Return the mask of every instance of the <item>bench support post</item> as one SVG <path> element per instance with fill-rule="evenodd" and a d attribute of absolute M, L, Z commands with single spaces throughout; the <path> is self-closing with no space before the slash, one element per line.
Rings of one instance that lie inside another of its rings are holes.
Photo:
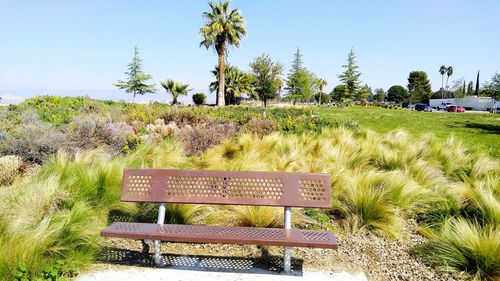
<path fill-rule="evenodd" d="M 154 240 L 154 262 L 156 266 L 158 266 L 162 264 L 161 251 L 161 241 L 159 240 Z M 160 203 L 159 206 L 158 217 L 157 224 L 159 224 L 163 225 L 165 220 L 165 211 L 166 211 L 165 207 L 165 203 Z"/>
<path fill-rule="evenodd" d="M 290 273 L 291 271 L 291 251 L 292 251 L 291 247 L 284 247 L 284 272 L 286 273 Z M 287 229 L 291 229 L 291 207 L 285 207 L 284 210 L 284 228 Z"/>

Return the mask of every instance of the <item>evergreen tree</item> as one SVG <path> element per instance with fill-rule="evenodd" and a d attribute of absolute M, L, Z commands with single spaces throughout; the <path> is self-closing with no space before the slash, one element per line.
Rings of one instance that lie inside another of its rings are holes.
<path fill-rule="evenodd" d="M 427 103 L 429 98 L 432 96 L 431 85 L 426 73 L 423 71 L 412 71 L 409 75 L 408 80 L 408 84 L 407 86 L 409 91 L 410 97 L 410 101 L 415 103 L 422 102 Z"/>
<path fill-rule="evenodd" d="M 147 84 L 146 81 L 151 80 L 152 76 L 143 72 L 142 69 L 142 60 L 139 55 L 139 51 L 137 46 L 135 46 L 134 51 L 134 55 L 132 61 L 128 65 L 128 71 L 124 73 L 127 75 L 128 80 L 118 80 L 115 86 L 120 89 L 124 89 L 126 93 L 133 93 L 133 102 L 135 99 L 136 95 L 143 95 L 147 93 L 154 93 L 156 90 L 154 84 Z"/>
<path fill-rule="evenodd" d="M 478 70 L 476 82 L 475 95 L 475 96 L 479 96 L 479 80 L 480 74 L 479 70 Z"/>
<path fill-rule="evenodd" d="M 357 93 L 360 88 L 360 78 L 361 74 L 358 69 L 360 68 L 356 64 L 356 57 L 352 48 L 348 55 L 348 60 L 347 64 L 342 66 L 346 69 L 342 74 L 338 75 L 338 77 L 342 83 L 346 85 L 350 98 L 352 99 L 356 98 Z"/>
<path fill-rule="evenodd" d="M 472 95 L 473 91 L 473 83 L 474 82 L 470 81 L 467 87 L 467 95 Z"/>
<path fill-rule="evenodd" d="M 369 101 L 370 96 L 373 96 L 372 89 L 366 84 L 358 91 L 357 92 L 355 98 L 355 100 L 361 102 L 361 101 L 366 102 L 368 99 Z"/>
<path fill-rule="evenodd" d="M 286 81 L 287 85 L 286 89 L 288 93 L 287 95 L 294 103 L 299 100 L 305 101 L 310 99 L 312 95 L 312 88 L 314 81 L 314 75 L 302 66 L 302 56 L 298 47 L 292 62 L 291 68 Z"/>
<path fill-rule="evenodd" d="M 393 102 L 399 103 L 400 102 L 408 101 L 409 99 L 409 94 L 407 90 L 402 86 L 398 85 L 394 85 L 389 88 L 387 94 L 387 100 Z"/>
<path fill-rule="evenodd" d="M 385 93 L 383 89 L 381 88 L 379 88 L 375 90 L 374 100 L 378 102 L 383 102 L 385 99 Z"/>
<path fill-rule="evenodd" d="M 341 103 L 345 102 L 350 100 L 349 95 L 349 93 L 346 85 L 342 84 L 335 86 L 334 88 L 330 94 L 331 98 L 331 100 Z"/>

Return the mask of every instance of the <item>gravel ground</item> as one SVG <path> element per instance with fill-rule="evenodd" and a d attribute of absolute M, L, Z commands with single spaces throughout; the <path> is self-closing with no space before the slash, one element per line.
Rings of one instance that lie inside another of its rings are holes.
<path fill-rule="evenodd" d="M 395 240 L 373 234 L 350 236 L 344 239 L 340 238 L 339 250 L 298 248 L 294 248 L 292 255 L 293 275 L 306 277 L 314 275 L 316 279 L 307 278 L 303 280 L 363 280 L 365 276 L 370 280 L 469 280 L 468 276 L 453 272 L 439 271 L 426 265 L 417 258 L 410 254 L 410 248 L 427 240 L 416 233 L 416 223 L 409 219 L 402 227 L 401 231 L 403 238 Z M 263 276 L 285 277 L 277 273 L 281 270 L 281 260 L 283 253 L 281 247 L 263 247 L 247 245 L 226 245 L 175 243 L 162 243 L 162 251 L 165 255 L 169 269 L 164 270 L 188 269 L 180 272 L 177 280 L 194 280 L 201 270 L 206 274 L 210 273 L 216 279 L 218 275 L 233 278 L 224 280 L 257 280 L 252 278 L 268 278 Z M 138 271 L 130 271 L 124 275 L 137 277 L 128 280 L 141 280 L 143 274 L 149 277 L 148 269 L 143 268 L 151 266 L 149 259 L 144 259 L 140 252 L 142 248 L 142 242 L 126 239 L 113 239 L 105 240 L 109 250 L 104 252 L 99 262 L 91 268 L 91 272 L 84 275 L 81 280 L 127 280 L 125 279 L 113 279 L 109 272 L 116 272 L 116 276 L 123 276 L 121 272 L 127 272 L 131 268 Z"/>

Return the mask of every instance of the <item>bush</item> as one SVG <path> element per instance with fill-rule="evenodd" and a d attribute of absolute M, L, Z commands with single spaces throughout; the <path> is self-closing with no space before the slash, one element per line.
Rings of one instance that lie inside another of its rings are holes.
<path fill-rule="evenodd" d="M 11 155 L 12 156 L 8 156 L 0 157 L 0 186 L 4 186 L 12 184 L 15 178 L 19 173 L 22 163 L 22 159 L 21 161 L 20 157 Z"/>
<path fill-rule="evenodd" d="M 186 125 L 180 130 L 176 138 L 183 144 L 185 150 L 188 155 L 196 155 L 214 146 L 219 144 L 224 140 L 236 136 L 239 131 L 239 129 L 234 123 L 228 122 L 221 123 L 214 120 L 212 122 L 202 123 L 194 126 Z"/>
<path fill-rule="evenodd" d="M 39 120 L 37 116 L 32 113 L 28 113 L 23 116 L 22 123 L 10 134 L 0 141 L 0 154 L 9 155 L 15 155 L 20 156 L 23 160 L 40 164 L 49 159 L 52 155 L 56 153 L 59 147 L 66 142 L 66 136 L 49 124 L 44 123 Z"/>
<path fill-rule="evenodd" d="M 415 252 L 425 261 L 431 265 L 441 267 L 446 270 L 450 268 L 459 271 L 464 271 L 473 275 L 478 279 L 491 280 L 498 280 L 500 277 L 500 228 L 497 226 L 488 226 L 482 227 L 472 222 L 462 219 L 454 219 L 447 222 L 443 227 L 436 240 L 430 242 L 416 247 Z"/>
<path fill-rule="evenodd" d="M 92 149 L 102 147 L 115 154 L 123 151 L 128 142 L 128 136 L 134 134 L 133 128 L 124 122 L 120 122 L 116 123 L 99 116 L 93 115 L 89 115 L 87 116 L 80 116 L 74 119 L 70 125 L 69 140 L 67 146 L 70 150 L 81 149 Z"/>
<path fill-rule="evenodd" d="M 269 119 L 264 119 L 252 118 L 245 126 L 245 130 L 249 132 L 257 135 L 262 136 L 269 134 L 276 131 L 278 126 L 276 122 L 276 121 Z"/>
<path fill-rule="evenodd" d="M 155 124 L 149 124 L 146 126 L 147 136 L 147 140 L 150 142 L 157 143 L 161 142 L 164 138 L 169 137 L 173 137 L 179 132 L 179 128 L 177 126 L 174 122 L 170 122 L 167 126 L 165 123 L 163 119 L 158 119 L 153 123 Z"/>
<path fill-rule="evenodd" d="M 54 126 L 58 126 L 70 123 L 74 116 L 81 114 L 82 112 L 86 113 L 95 112 L 107 112 L 112 104 L 113 105 L 116 103 L 109 101 L 99 101 L 91 99 L 87 97 L 72 97 L 50 96 L 39 96 L 24 100 L 19 106 L 21 108 L 29 108 L 34 110 L 40 117 L 44 121 L 48 122 Z"/>
<path fill-rule="evenodd" d="M 206 95 L 203 93 L 197 93 L 193 95 L 192 98 L 195 105 L 201 105 L 205 104 L 206 99 Z"/>

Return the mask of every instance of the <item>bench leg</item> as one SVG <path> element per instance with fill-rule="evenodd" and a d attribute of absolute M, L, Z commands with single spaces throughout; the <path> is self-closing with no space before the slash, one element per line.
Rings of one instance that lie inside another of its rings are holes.
<path fill-rule="evenodd" d="M 160 266 L 162 264 L 161 249 L 161 241 L 157 240 L 154 240 L 154 263 L 156 266 Z"/>
<path fill-rule="evenodd" d="M 284 260 L 283 265 L 284 263 L 284 272 L 286 273 L 290 273 L 291 271 L 291 254 L 292 248 L 288 247 L 284 247 Z"/>
<path fill-rule="evenodd" d="M 155 239 L 154 244 L 154 262 L 156 266 L 158 266 L 162 265 L 161 248 L 161 241 Z M 158 217 L 157 222 L 159 225 L 163 225 L 165 220 L 165 218 L 166 208 L 164 203 L 160 203 L 159 206 Z"/>
<path fill-rule="evenodd" d="M 286 273 L 290 273 L 291 271 L 291 250 L 293 250 L 289 247 L 284 247 L 284 263 L 283 261 L 284 268 L 284 272 Z M 291 207 L 285 207 L 284 210 L 284 228 L 287 229 L 291 229 Z"/>

